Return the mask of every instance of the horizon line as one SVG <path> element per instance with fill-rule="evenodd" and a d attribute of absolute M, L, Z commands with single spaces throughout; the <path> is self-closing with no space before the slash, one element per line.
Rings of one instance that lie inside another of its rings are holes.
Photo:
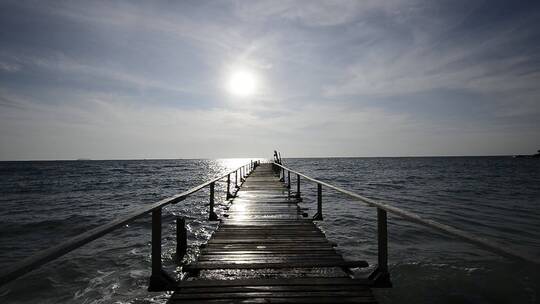
<path fill-rule="evenodd" d="M 156 160 L 207 160 L 230 159 L 271 159 L 271 157 L 267 158 L 263 157 L 235 157 L 213 158 L 209 158 L 205 157 L 201 158 L 183 157 L 179 157 L 177 158 L 112 158 L 108 159 L 94 158 L 84 158 L 62 159 L 30 159 L 8 160 L 0 160 L 0 162 L 16 162 L 49 161 L 125 161 L 133 161 Z M 514 154 L 510 155 L 506 154 L 504 155 L 418 155 L 396 156 L 305 156 L 301 157 L 297 156 L 289 157 L 283 157 L 283 159 L 311 159 L 334 158 L 449 158 L 453 157 L 457 158 L 462 157 L 511 157 L 523 154 Z"/>

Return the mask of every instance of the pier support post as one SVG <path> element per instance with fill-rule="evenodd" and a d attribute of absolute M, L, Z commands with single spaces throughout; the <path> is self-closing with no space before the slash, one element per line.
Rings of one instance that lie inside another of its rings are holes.
<path fill-rule="evenodd" d="M 388 248 L 387 225 L 387 213 L 384 209 L 377 208 L 378 232 L 378 264 L 376 269 L 370 274 L 369 279 L 373 281 L 373 287 L 392 287 L 390 279 L 390 275 L 388 269 Z"/>
<path fill-rule="evenodd" d="M 180 265 L 187 251 L 187 231 L 185 223 L 185 219 L 182 217 L 177 217 L 176 220 L 176 254 L 177 264 L 179 264 Z"/>
<path fill-rule="evenodd" d="M 288 177 L 287 188 L 290 189 L 291 187 L 291 182 L 290 171 L 286 171 L 288 172 Z"/>
<path fill-rule="evenodd" d="M 209 221 L 217 221 L 218 219 L 216 214 L 214 211 L 214 200 L 215 182 L 211 182 L 213 183 L 210 183 L 210 199 L 209 197 L 210 202 L 209 207 L 210 205 L 209 216 Z"/>
<path fill-rule="evenodd" d="M 296 197 L 299 201 L 301 199 L 300 182 L 300 175 L 298 174 L 296 174 L 297 180 L 296 186 L 297 186 L 296 193 Z"/>
<path fill-rule="evenodd" d="M 317 212 L 313 218 L 313 220 L 323 220 L 322 207 L 322 186 L 319 182 L 317 185 Z"/>
<path fill-rule="evenodd" d="M 148 291 L 162 291 L 169 290 L 173 289 L 176 282 L 162 269 L 161 254 L 161 235 L 162 229 L 161 220 L 162 208 L 157 208 L 152 211 L 152 238 L 151 245 L 152 243 L 151 253 L 152 271 L 149 284 Z"/>
<path fill-rule="evenodd" d="M 230 192 L 230 172 L 227 176 L 227 183 L 226 198 L 227 200 L 233 197 L 231 193 Z"/>

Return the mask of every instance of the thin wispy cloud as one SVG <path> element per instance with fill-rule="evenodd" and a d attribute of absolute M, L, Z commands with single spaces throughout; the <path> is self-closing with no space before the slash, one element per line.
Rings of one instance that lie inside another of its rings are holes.
<path fill-rule="evenodd" d="M 529 153 L 536 150 L 540 136 L 540 55 L 539 5 L 534 2 L 476 1 L 273 1 L 153 2 L 135 4 L 131 2 L 43 2 L 5 1 L 0 4 L 0 128 L 0 159 L 124 158 L 265 156 L 276 147 L 293 156 L 357 156 L 499 154 Z M 227 80 L 236 69 L 248 69 L 257 75 L 257 92 L 247 99 L 227 93 Z"/>

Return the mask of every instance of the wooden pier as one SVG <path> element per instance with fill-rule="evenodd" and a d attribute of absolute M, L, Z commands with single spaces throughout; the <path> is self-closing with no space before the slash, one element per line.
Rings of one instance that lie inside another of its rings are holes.
<path fill-rule="evenodd" d="M 368 266 L 365 261 L 346 261 L 334 249 L 335 244 L 327 240 L 324 234 L 314 223 L 312 219 L 307 219 L 298 204 L 300 197 L 299 193 L 291 194 L 290 183 L 283 182 L 279 176 L 280 169 L 270 164 L 260 164 L 249 174 L 232 199 L 227 211 L 218 228 L 207 243 L 203 247 L 197 261 L 185 266 L 183 270 L 192 275 L 187 279 L 179 282 L 179 286 L 170 299 L 168 303 L 222 303 L 226 302 L 257 303 L 376 303 L 367 279 L 352 279 L 350 268 Z M 222 276 L 218 279 L 208 279 L 217 276 Z M 316 218 L 323 218 L 320 212 Z M 229 271 L 224 275 L 223 270 Z M 220 271 L 217 275 L 211 274 Z"/>

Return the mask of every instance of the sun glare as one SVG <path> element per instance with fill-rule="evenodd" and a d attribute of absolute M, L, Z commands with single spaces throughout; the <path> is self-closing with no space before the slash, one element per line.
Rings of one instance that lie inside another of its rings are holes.
<path fill-rule="evenodd" d="M 237 70 L 231 74 L 229 80 L 227 88 L 230 93 L 236 96 L 245 97 L 253 95 L 255 92 L 257 84 L 255 75 L 251 72 L 246 70 Z"/>

